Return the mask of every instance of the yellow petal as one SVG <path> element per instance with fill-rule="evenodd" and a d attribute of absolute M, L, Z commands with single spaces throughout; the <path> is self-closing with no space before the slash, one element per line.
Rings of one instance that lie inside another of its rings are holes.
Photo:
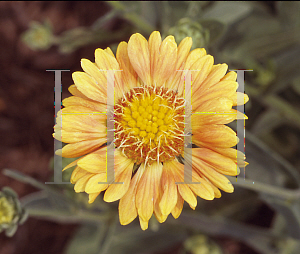
<path fill-rule="evenodd" d="M 148 229 L 148 221 L 144 221 L 141 217 L 139 217 L 140 225 L 142 230 L 144 230 Z"/>
<path fill-rule="evenodd" d="M 227 97 L 232 98 L 235 93 L 236 95 L 236 90 L 238 86 L 237 82 L 231 81 L 220 81 L 215 85 L 206 89 L 201 89 L 201 93 L 194 93 L 195 96 L 192 98 L 195 99 L 200 105 L 201 103 L 201 101 L 206 101 L 211 100 L 218 97 Z M 197 108 L 197 104 L 195 102 L 195 104 Z"/>
<path fill-rule="evenodd" d="M 144 172 L 145 167 L 140 167 L 132 179 L 128 190 L 124 196 L 120 199 L 119 206 L 119 214 L 120 224 L 122 225 L 126 225 L 133 221 L 137 216 L 137 211 L 135 203 L 136 203 L 136 196 L 137 186 L 140 179 Z"/>
<path fill-rule="evenodd" d="M 77 166 L 73 171 L 71 175 L 71 179 L 70 180 L 72 184 L 74 184 L 81 178 L 86 175 L 87 175 L 87 172 L 81 168 Z"/>
<path fill-rule="evenodd" d="M 154 204 L 158 195 L 158 190 L 162 172 L 162 164 L 160 163 L 154 163 L 151 165 L 146 167 L 146 168 L 140 180 L 137 188 L 136 201 L 136 205 L 138 212 L 139 215 L 144 221 L 148 221 L 151 217 L 153 213 L 154 208 Z M 140 167 L 145 167 L 143 163 Z"/>
<path fill-rule="evenodd" d="M 205 125 L 194 130 L 193 128 L 193 143 L 201 147 L 208 147 L 206 148 L 215 147 L 223 147 L 223 148 L 235 146 L 237 143 L 237 138 L 236 134 L 232 129 L 227 126 L 223 125 L 213 125 L 209 126 Z"/>
<path fill-rule="evenodd" d="M 100 192 L 96 193 L 93 193 L 89 194 L 89 199 L 88 203 L 90 204 L 94 202 L 97 197 L 99 196 Z"/>
<path fill-rule="evenodd" d="M 67 107 L 72 106 L 81 106 L 89 108 L 96 112 L 105 113 L 107 112 L 107 108 L 106 104 L 95 102 L 91 100 L 87 99 L 85 99 L 75 96 L 70 96 L 72 97 L 65 98 L 62 102 L 63 106 Z"/>
<path fill-rule="evenodd" d="M 248 95 L 243 93 L 237 92 L 230 97 L 231 98 L 233 102 L 233 106 L 242 105 L 246 104 L 249 100 L 249 99 Z"/>
<path fill-rule="evenodd" d="M 101 154 L 95 154 L 97 153 L 91 154 L 90 154 L 79 160 L 77 163 L 78 166 L 91 173 L 101 173 L 106 174 L 106 151 L 103 149 L 101 149 Z"/>
<path fill-rule="evenodd" d="M 192 45 L 192 39 L 191 37 L 187 37 L 183 39 L 178 46 L 177 55 L 177 60 L 175 66 L 175 70 L 172 74 L 171 72 L 170 78 L 166 81 L 166 87 L 172 90 L 178 90 L 178 86 L 180 86 L 180 80 L 183 73 L 181 70 L 183 70 L 186 61 Z"/>
<path fill-rule="evenodd" d="M 69 158 L 73 158 L 81 156 L 95 151 L 107 141 L 106 137 L 101 139 L 91 140 L 83 141 L 71 144 L 68 144 L 63 147 L 61 151 L 61 155 L 64 157 Z"/>
<path fill-rule="evenodd" d="M 177 58 L 177 45 L 173 36 L 167 36 L 163 41 L 160 46 L 159 53 L 157 60 L 157 62 L 154 66 L 153 81 L 157 86 L 162 86 L 165 82 L 175 70 L 175 66 Z"/>
<path fill-rule="evenodd" d="M 83 94 L 90 99 L 103 103 L 106 103 L 107 91 L 105 94 L 105 88 L 103 91 L 103 88 L 93 80 L 91 76 L 90 77 L 87 73 L 81 72 L 74 72 L 72 75 L 75 84 L 77 89 Z"/>
<path fill-rule="evenodd" d="M 112 51 L 108 46 L 105 50 L 104 48 L 104 51 L 113 57 L 115 57 L 113 52 Z"/>
<path fill-rule="evenodd" d="M 130 164 L 126 166 L 123 165 L 123 169 L 122 170 L 122 165 L 119 165 L 115 166 L 115 169 L 117 171 L 115 179 L 115 183 L 110 184 L 104 195 L 104 201 L 109 202 L 113 202 L 123 197 L 128 190 L 130 184 L 132 173 L 133 167 L 133 163 L 130 163 Z M 119 183 L 124 183 L 122 184 L 117 184 Z M 117 166 L 118 168 L 117 170 L 116 168 Z"/>
<path fill-rule="evenodd" d="M 174 208 L 177 202 L 177 187 L 176 187 L 174 178 L 169 163 L 165 162 L 163 168 L 163 170 L 161 180 L 161 185 L 163 189 L 163 194 L 161 200 L 159 204 L 160 209 L 163 215 L 169 215 Z"/>
<path fill-rule="evenodd" d="M 160 33 L 157 31 L 153 31 L 155 32 L 152 32 L 149 38 L 149 43 L 148 41 L 149 46 L 150 62 L 150 69 L 151 77 L 155 76 L 154 75 L 155 69 L 156 64 L 158 63 L 160 46 L 161 46 L 161 41 L 162 41 Z"/>
<path fill-rule="evenodd" d="M 99 48 L 95 50 L 95 61 L 98 67 L 101 71 L 103 74 L 105 78 L 105 89 L 107 89 L 107 84 L 110 85 L 114 85 L 114 90 L 116 97 L 116 98 L 120 98 L 122 96 L 123 86 L 123 82 L 121 78 L 121 71 L 118 63 L 116 59 L 104 50 Z M 107 71 L 110 70 L 114 71 L 114 84 L 108 84 L 107 75 Z"/>
<path fill-rule="evenodd" d="M 125 42 L 121 42 L 118 46 L 116 54 L 117 60 L 119 63 L 120 67 L 122 70 L 121 74 L 122 76 L 123 81 L 125 90 L 124 89 L 124 93 L 132 88 L 137 86 L 137 79 L 138 75 L 137 74 L 133 68 L 130 61 L 128 54 L 128 44 Z"/>
<path fill-rule="evenodd" d="M 141 35 L 141 34 L 137 33 L 131 36 L 128 43 L 128 53 L 130 61 L 134 69 L 145 85 L 151 85 L 150 68 L 150 58 L 148 44 L 147 40 Z"/>
<path fill-rule="evenodd" d="M 214 170 L 210 165 L 203 161 L 202 161 L 195 157 L 193 157 L 193 164 L 197 170 L 199 174 L 200 174 L 204 175 L 207 179 L 217 187 L 228 193 L 232 193 L 234 189 L 233 186 L 229 180 L 223 175 Z"/>
<path fill-rule="evenodd" d="M 192 152 L 193 156 L 208 163 L 217 171 L 222 174 L 228 175 L 232 176 L 240 174 L 240 170 L 237 166 L 235 162 L 231 159 L 211 150 L 206 148 L 194 148 L 196 149 L 192 149 Z"/>
<path fill-rule="evenodd" d="M 79 97 L 85 99 L 90 99 L 84 95 L 84 94 L 79 91 L 75 85 L 71 85 L 68 89 L 71 94 L 77 97 Z"/>
<path fill-rule="evenodd" d="M 89 194 L 93 193 L 97 193 L 102 191 L 106 189 L 107 189 L 108 185 L 103 183 L 107 181 L 106 173 L 102 173 L 94 175 L 87 181 L 84 191 Z"/>
<path fill-rule="evenodd" d="M 195 207 L 197 206 L 197 200 L 194 194 L 190 188 L 190 184 L 183 183 L 184 181 L 184 175 L 182 165 L 183 167 L 183 165 L 175 161 L 169 161 L 171 167 L 172 167 L 175 172 L 174 171 L 174 176 L 175 182 L 178 182 L 177 186 L 179 193 L 186 202 L 190 204 L 190 206 Z"/>
<path fill-rule="evenodd" d="M 228 68 L 228 65 L 226 64 L 217 64 L 219 65 L 214 65 L 211 71 L 205 80 L 200 86 L 202 88 L 210 87 L 220 81 L 224 76 Z"/>
<path fill-rule="evenodd" d="M 199 75 L 204 69 L 204 73 L 201 75 L 206 75 L 206 72 L 211 70 L 213 62 L 213 57 L 211 56 L 206 57 L 206 52 L 204 48 L 198 48 L 191 51 L 186 60 L 183 70 L 192 70 L 192 84 L 190 85 L 196 85 L 195 80 L 195 75 Z M 179 81 L 178 92 L 179 96 L 184 96 L 184 86 L 185 74 L 186 73 L 182 72 L 181 77 Z M 209 63 L 212 61 L 211 67 L 207 62 L 206 64 L 207 59 L 210 59 Z M 205 67 L 207 68 L 205 69 L 201 68 L 205 62 L 206 63 Z M 204 56 L 206 60 L 201 60 Z M 196 89 L 193 89 L 193 93 L 194 91 Z"/>
<path fill-rule="evenodd" d="M 86 185 L 89 180 L 93 175 L 87 172 L 86 173 L 86 174 L 77 180 L 76 184 L 74 185 L 74 189 L 76 193 L 82 192 L 86 191 L 85 190 Z"/>
<path fill-rule="evenodd" d="M 236 81 L 237 79 L 237 73 L 235 71 L 231 71 L 227 73 L 221 80 L 226 81 L 226 80 L 231 81 Z"/>
<path fill-rule="evenodd" d="M 176 220 L 179 217 L 183 208 L 184 200 L 178 192 L 177 197 L 177 202 L 173 210 L 172 211 L 172 215 Z"/>

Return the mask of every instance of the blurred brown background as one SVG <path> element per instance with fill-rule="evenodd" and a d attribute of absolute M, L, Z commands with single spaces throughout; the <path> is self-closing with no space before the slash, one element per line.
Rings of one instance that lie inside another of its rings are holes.
<path fill-rule="evenodd" d="M 71 73 L 76 70 L 80 70 L 80 58 L 94 59 L 94 48 L 102 47 L 107 45 L 92 45 L 78 50 L 70 54 L 60 54 L 55 46 L 45 51 L 33 51 L 21 41 L 21 34 L 28 29 L 29 25 L 32 20 L 43 22 L 47 17 L 53 26 L 53 34 L 59 34 L 67 30 L 80 26 L 89 26 L 110 8 L 103 2 L 8 2 L 0 2 L 0 67 L 1 71 L 0 82 L 0 169 L 7 168 L 16 169 L 45 183 L 53 175 L 53 171 L 49 168 L 49 162 L 53 154 L 54 147 L 52 135 L 54 123 L 54 72 L 46 72 L 47 69 L 69 69 L 71 72 L 64 72 L 62 76 L 63 92 L 63 98 L 68 96 L 67 87 L 72 84 Z M 3 232 L 0 236 L 0 254 L 42 253 L 46 254 L 55 253 L 62 253 L 62 250 L 71 233 L 75 229 L 76 225 L 61 225 L 54 223 L 30 218 L 16 233 L 12 238 L 7 238 Z M 4 186 L 10 186 L 22 197 L 37 190 L 32 187 L 7 177 L 0 174 L 0 189 Z M 111 24 L 110 30 L 117 24 Z"/>

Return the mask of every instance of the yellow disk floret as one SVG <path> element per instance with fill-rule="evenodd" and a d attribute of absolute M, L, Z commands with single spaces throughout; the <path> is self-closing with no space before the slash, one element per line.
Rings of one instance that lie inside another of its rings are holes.
<path fill-rule="evenodd" d="M 136 158 L 136 162 L 141 162 L 149 160 L 148 163 L 156 160 L 163 161 L 169 158 L 173 158 L 179 154 L 183 146 L 183 133 L 184 125 L 182 125 L 184 112 L 182 106 L 185 100 L 177 100 L 175 92 L 166 90 L 164 87 L 159 89 L 152 87 L 141 87 L 130 90 L 116 106 L 116 120 L 117 126 L 115 134 L 116 138 L 116 147 L 123 148 L 123 153 L 131 158 Z"/>

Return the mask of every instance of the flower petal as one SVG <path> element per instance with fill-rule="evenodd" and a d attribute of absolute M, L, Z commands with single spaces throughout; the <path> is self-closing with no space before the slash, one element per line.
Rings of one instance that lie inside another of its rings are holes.
<path fill-rule="evenodd" d="M 96 82 L 91 76 L 84 72 L 74 72 L 72 75 L 75 84 L 77 89 L 88 98 L 102 103 L 106 103 L 107 92 L 98 84 Z"/>
<path fill-rule="evenodd" d="M 87 182 L 84 191 L 89 194 L 93 193 L 97 193 L 102 191 L 108 188 L 108 184 L 103 183 L 107 181 L 106 171 L 105 173 L 95 174 L 91 174 L 93 175 Z"/>
<path fill-rule="evenodd" d="M 151 165 L 146 167 L 146 168 L 140 180 L 137 188 L 136 201 L 136 205 L 138 212 L 139 216 L 145 221 L 148 221 L 151 217 L 153 213 L 154 208 L 154 204 L 156 201 L 158 194 L 158 190 L 162 172 L 162 164 L 160 163 L 154 163 Z M 141 167 L 145 167 L 144 163 L 143 165 L 142 163 Z"/>
<path fill-rule="evenodd" d="M 154 64 L 153 82 L 156 86 L 160 86 L 164 84 L 165 82 L 170 76 L 172 74 L 176 71 L 175 66 L 177 58 L 177 45 L 173 36 L 167 36 L 163 41 L 160 46 L 159 53 L 158 55 L 156 64 Z"/>
<path fill-rule="evenodd" d="M 163 194 L 159 204 L 160 209 L 163 215 L 169 215 L 174 208 L 177 202 L 177 189 L 175 183 L 174 177 L 173 176 L 172 169 L 170 168 L 168 163 L 164 163 L 162 175 L 161 180 L 161 185 L 163 188 Z"/>
<path fill-rule="evenodd" d="M 192 39 L 191 37 L 187 37 L 183 39 L 178 46 L 177 55 L 177 60 L 175 65 L 175 69 L 173 73 L 171 73 L 170 77 L 166 82 L 166 87 L 172 90 L 178 90 L 178 86 L 180 86 L 181 78 L 183 73 L 182 70 L 184 69 L 185 63 L 186 61 L 192 45 Z"/>
<path fill-rule="evenodd" d="M 172 211 L 172 215 L 176 220 L 180 215 L 181 213 L 183 208 L 184 200 L 178 192 L 177 197 L 177 202 L 173 210 Z"/>
<path fill-rule="evenodd" d="M 135 203 L 136 203 L 136 197 L 137 187 L 141 177 L 143 174 L 145 169 L 144 167 L 140 167 L 135 174 L 132 179 L 128 190 L 124 196 L 120 199 L 119 206 L 119 214 L 120 224 L 122 225 L 126 225 L 133 221 L 137 216 L 137 211 Z"/>
<path fill-rule="evenodd" d="M 117 200 L 123 197 L 128 190 L 130 183 L 132 174 L 133 164 L 130 160 L 127 160 L 131 163 L 127 164 L 123 164 L 115 165 L 116 176 L 115 183 L 110 184 L 104 195 L 104 201 L 108 202 L 112 202 Z M 122 184 L 117 184 L 119 183 L 124 183 Z"/>
<path fill-rule="evenodd" d="M 145 85 L 151 85 L 150 66 L 150 55 L 149 53 L 148 42 L 141 34 L 137 33 L 131 36 L 128 43 L 128 53 L 130 61 L 134 69 Z"/>
<path fill-rule="evenodd" d="M 241 172 L 239 168 L 233 160 L 218 153 L 206 148 L 194 148 L 196 149 L 192 149 L 193 158 L 194 157 L 196 157 L 201 160 L 207 162 L 211 166 L 217 171 L 222 174 L 228 175 L 232 176 L 237 175 Z"/>
<path fill-rule="evenodd" d="M 85 173 L 87 174 L 78 179 L 75 185 L 74 184 L 74 189 L 76 193 L 82 192 L 86 191 L 85 190 L 86 185 L 89 180 L 89 179 L 94 175 L 87 172 Z"/>
<path fill-rule="evenodd" d="M 105 85 L 104 83 L 102 87 L 104 87 L 106 91 L 106 95 L 107 93 L 107 84 L 110 85 L 114 85 L 114 91 L 117 99 L 118 98 L 122 97 L 122 91 L 124 90 L 124 86 L 123 84 L 121 71 L 118 63 L 115 57 L 105 51 L 105 50 L 99 48 L 95 50 L 95 61 L 97 65 L 100 70 L 99 73 L 101 73 L 104 78 L 104 79 L 101 80 L 105 80 Z M 114 84 L 108 84 L 109 80 L 107 78 L 107 71 L 110 71 L 114 71 Z"/>
<path fill-rule="evenodd" d="M 238 142 L 236 134 L 232 129 L 227 126 L 223 125 L 212 125 L 208 126 L 204 125 L 194 130 L 193 128 L 193 143 L 197 145 L 197 146 L 210 148 L 211 147 L 223 147 L 223 148 L 235 146 Z"/>
<path fill-rule="evenodd" d="M 157 31 L 153 31 L 155 32 L 152 32 L 149 38 L 148 44 L 149 44 L 150 62 L 150 69 L 151 77 L 153 77 L 155 72 L 155 67 L 158 61 L 159 57 L 159 53 L 162 40 L 161 37 L 160 33 Z"/>
<path fill-rule="evenodd" d="M 124 93 L 134 87 L 137 87 L 137 80 L 138 76 L 133 67 L 131 64 L 128 54 L 128 44 L 125 42 L 121 42 L 118 46 L 116 54 L 117 60 L 119 64 L 122 71 L 121 73 L 124 85 Z"/>
<path fill-rule="evenodd" d="M 68 158 L 73 158 L 81 156 L 95 151 L 107 141 L 107 138 L 100 138 L 102 139 L 88 140 L 66 145 L 59 152 L 55 154 L 61 154 L 61 156 Z"/>

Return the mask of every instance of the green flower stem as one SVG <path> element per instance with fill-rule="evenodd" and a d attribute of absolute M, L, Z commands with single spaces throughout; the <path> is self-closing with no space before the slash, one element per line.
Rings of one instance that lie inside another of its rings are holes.
<path fill-rule="evenodd" d="M 237 182 L 235 177 L 228 177 L 232 183 L 234 185 L 251 190 L 253 190 L 259 193 L 270 194 L 268 195 L 274 196 L 278 198 L 281 198 L 291 200 L 296 200 L 300 199 L 300 189 L 292 190 L 287 189 L 285 188 L 277 187 L 255 181 L 253 185 L 253 180 L 244 179 L 240 177 L 237 177 Z"/>
<path fill-rule="evenodd" d="M 111 218 L 109 228 L 108 226 L 108 230 L 106 238 L 102 246 L 101 251 L 99 254 L 105 254 L 109 253 L 109 249 L 113 240 L 115 233 L 117 225 L 118 219 L 118 213 L 114 213 L 113 218 Z"/>
<path fill-rule="evenodd" d="M 117 11 L 119 11 L 124 18 L 126 19 L 142 31 L 148 34 L 149 34 L 156 29 L 154 27 L 144 20 L 138 15 L 136 13 L 130 12 L 127 11 L 125 5 L 120 1 L 107 1 L 108 4 Z"/>

